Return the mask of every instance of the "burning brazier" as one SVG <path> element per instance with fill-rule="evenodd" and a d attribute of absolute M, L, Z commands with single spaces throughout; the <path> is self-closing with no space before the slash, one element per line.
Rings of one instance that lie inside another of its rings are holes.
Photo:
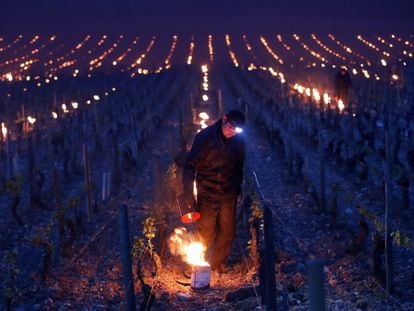
<path fill-rule="evenodd" d="M 191 286 L 194 290 L 207 288 L 210 286 L 211 274 L 211 266 L 209 265 L 193 265 L 192 267 L 191 280 Z"/>
<path fill-rule="evenodd" d="M 191 287 L 196 290 L 207 288 L 210 286 L 211 272 L 211 267 L 209 263 L 204 259 L 205 255 L 206 247 L 201 243 L 192 241 L 192 239 L 185 228 L 181 227 L 175 229 L 173 234 L 169 237 L 169 244 L 170 250 L 173 255 L 181 255 L 184 261 L 190 265 L 191 265 Z"/>
<path fill-rule="evenodd" d="M 204 259 L 205 247 L 199 242 L 192 242 L 187 246 L 185 251 L 186 255 L 186 261 L 192 266 L 191 281 L 191 287 L 194 289 L 201 289 L 208 288 L 210 285 L 211 271 L 211 267 L 209 263 Z"/>

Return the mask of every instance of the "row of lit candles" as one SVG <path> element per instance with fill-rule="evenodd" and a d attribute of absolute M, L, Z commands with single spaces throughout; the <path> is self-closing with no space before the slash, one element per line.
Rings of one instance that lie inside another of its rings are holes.
<path fill-rule="evenodd" d="M 77 101 L 70 101 L 70 105 L 66 104 L 67 103 L 62 103 L 60 107 L 63 114 L 68 114 L 70 111 L 70 107 L 74 111 L 76 111 L 80 106 L 79 102 Z M 94 102 L 99 102 L 101 99 L 102 95 L 97 94 L 93 94 L 90 98 L 85 100 L 85 105 L 90 105 Z M 8 130 L 7 126 L 5 122 L 1 122 L 1 126 L 3 135 L 3 139 L 5 139 L 8 132 Z M 29 116 L 25 117 L 25 121 L 27 121 L 32 126 L 36 123 L 37 119 L 29 115 Z M 58 119 L 59 117 L 59 111 L 50 111 L 50 116 L 54 119 Z M 117 89 L 117 88 L 112 86 L 111 91 L 116 93 Z M 109 96 L 110 92 L 106 91 L 105 90 L 104 95 L 105 96 Z"/>
<path fill-rule="evenodd" d="M 192 36 L 190 41 L 188 57 L 187 58 L 187 65 L 191 65 L 192 63 L 194 50 L 195 48 L 195 38 L 196 37 Z"/>
<path fill-rule="evenodd" d="M 314 88 L 306 87 L 298 83 L 294 83 L 293 89 L 297 91 L 298 93 L 302 95 L 303 94 L 310 98 L 312 98 L 316 103 L 320 103 L 322 99 L 325 105 L 330 105 L 332 101 L 332 97 L 326 92 L 324 92 L 321 98 L 321 94 L 318 89 Z M 345 109 L 345 105 L 342 99 L 339 98 L 337 102 L 337 106 L 340 112 L 341 112 Z"/>
<path fill-rule="evenodd" d="M 329 39 L 334 42 L 334 43 L 340 47 L 346 52 L 352 55 L 353 57 L 358 58 L 366 63 L 366 64 L 369 68 L 371 65 L 371 63 L 368 58 L 356 52 L 349 46 L 345 44 L 339 40 L 332 34 L 328 34 Z M 362 67 L 364 67 L 364 64 L 361 64 Z"/>
<path fill-rule="evenodd" d="M 214 61 L 214 53 L 213 42 L 213 38 L 211 34 L 209 35 L 208 36 L 208 49 L 210 62 L 213 63 Z"/>
<path fill-rule="evenodd" d="M 260 36 L 260 40 L 263 45 L 267 51 L 278 63 L 282 65 L 283 63 L 283 61 L 271 48 L 264 37 L 262 36 Z"/>
<path fill-rule="evenodd" d="M 387 41 L 383 38 L 379 36 L 378 38 L 377 36 L 377 40 L 388 47 L 389 48 L 393 49 L 397 49 L 397 45 L 396 47 L 394 44 Z M 411 58 L 413 57 L 413 53 L 409 51 L 404 47 L 402 54 Z M 402 39 L 400 38 L 397 39 L 394 34 L 391 37 L 401 44 L 402 43 Z M 407 39 L 404 43 L 405 46 L 410 46 L 410 43 Z M 402 59 L 398 59 L 401 61 L 402 61 Z M 411 47 L 413 47 L 412 44 Z"/>
<path fill-rule="evenodd" d="M 259 61 L 258 61 L 256 56 L 253 51 L 253 49 L 251 45 L 248 40 L 246 35 L 243 35 L 242 38 L 244 42 L 246 49 L 247 50 L 249 55 L 251 56 L 252 60 L 249 65 L 248 68 L 249 71 L 258 69 L 255 63 L 259 64 Z"/>
<path fill-rule="evenodd" d="M 203 92 L 202 95 L 202 99 L 204 102 L 208 102 L 209 98 L 208 94 L 209 88 L 209 69 L 207 64 L 203 64 L 202 66 L 201 64 L 202 80 L 202 88 Z M 206 122 L 210 119 L 209 118 L 208 114 L 205 112 L 201 112 L 198 116 L 200 119 L 200 126 L 202 130 L 208 126 Z"/>
<path fill-rule="evenodd" d="M 110 49 L 104 52 L 101 56 L 90 61 L 91 64 L 95 64 L 100 58 L 100 60 L 113 50 L 113 48 L 117 46 L 117 42 Z M 307 50 L 314 56 L 319 58 L 320 60 L 325 61 L 325 58 L 321 57 L 319 53 L 316 52 L 309 49 L 307 45 L 301 42 L 302 46 Z M 76 60 L 62 62 L 59 66 L 60 69 L 65 68 L 72 66 L 76 63 Z M 267 50 L 271 53 L 274 58 L 279 60 L 279 62 L 282 62 L 280 58 L 273 51 L 269 51 L 267 42 L 261 35 L 261 40 L 263 44 L 267 47 Z M 331 50 L 312 34 L 312 38 L 328 51 L 332 51 Z M 238 66 L 238 62 L 233 51 L 230 50 L 230 54 L 232 59 L 236 66 Z M 194 44 L 190 44 L 190 55 L 187 61 L 191 63 L 192 55 L 192 51 L 194 47 Z M 102 45 L 107 38 L 105 34 L 96 46 L 98 46 Z M 31 61 L 27 61 L 21 64 L 24 67 L 28 65 L 34 63 Z M 366 69 L 363 72 L 365 77 L 369 78 L 370 76 Z M 230 42 L 228 34 L 226 37 L 226 41 L 229 47 Z M 295 40 L 299 40 L 299 36 L 295 34 L 293 35 Z M 81 48 L 83 44 L 81 43 L 77 45 L 77 48 Z M 278 36 L 278 41 L 281 42 L 281 35 Z M 96 47 L 89 50 L 88 53 L 91 53 Z M 345 50 L 353 52 L 347 46 Z M 210 44 L 211 34 L 209 37 L 209 46 L 213 46 Z M 112 63 L 117 65 L 117 60 Z M 379 77 L 374 75 L 378 81 Z M 49 40 L 54 40 L 55 36 Z M 56 68 L 51 70 L 56 72 Z M 354 74 L 357 74 L 355 70 L 353 70 Z M 124 38 L 121 34 L 120 39 Z M 358 38 L 363 39 L 360 35 Z M 213 48 L 209 48 L 210 52 Z M 334 39 L 331 35 L 331 39 L 334 40 Z M 88 36 L 84 40 L 88 39 Z M 339 57 L 345 57 L 337 55 Z M 75 72 L 74 74 L 75 78 L 76 76 Z M 74 52 L 73 50 L 70 52 Z M 334 68 L 337 66 L 333 66 Z"/>
<path fill-rule="evenodd" d="M 228 49 L 229 55 L 235 67 L 239 67 L 239 61 L 238 61 L 234 52 L 231 47 L 231 43 L 230 36 L 231 35 L 227 34 L 225 36 L 225 41 Z"/>
<path fill-rule="evenodd" d="M 271 55 L 282 64 L 284 63 L 277 54 L 272 51 L 264 37 L 261 35 L 261 41 Z M 237 68 L 239 64 L 235 55 L 231 48 L 229 35 L 226 35 L 226 42 L 229 48 L 229 53 L 234 64 Z M 174 36 L 172 46 L 166 60 L 168 62 L 165 66 L 167 70 L 170 66 L 169 60 L 176 46 L 176 36 Z M 355 75 L 361 72 L 366 78 L 370 78 L 371 76 L 367 69 L 363 68 L 359 70 L 353 67 L 352 72 Z M 63 69 L 72 66 L 77 63 L 75 59 L 71 61 L 65 61 L 59 65 L 59 69 Z M 105 51 L 100 57 L 92 60 L 91 63 L 95 64 L 98 59 L 101 60 L 109 54 L 118 44 L 114 43 L 112 47 L 109 51 Z M 57 80 L 57 75 L 48 74 L 43 83 L 49 83 L 54 80 Z M 146 57 L 144 52 L 128 69 L 134 68 L 138 64 Z M 131 74 L 132 78 L 136 73 L 141 74 L 149 74 L 151 71 L 147 69 L 138 68 L 137 71 Z M 192 60 L 192 54 L 195 46 L 193 42 L 194 38 L 193 36 L 190 46 L 190 54 L 188 58 L 188 62 Z M 309 51 L 313 56 L 320 57 L 319 54 L 307 48 L 307 45 L 301 42 L 303 47 Z M 13 80 L 13 73 L 7 73 L 4 78 L 9 81 Z M 76 48 L 81 48 L 83 45 L 90 37 L 86 37 L 81 43 L 77 44 Z M 98 43 L 98 46 L 103 44 L 103 43 L 108 37 L 104 35 Z M 146 53 L 148 53 L 154 43 L 155 37 L 151 41 L 147 49 Z M 212 51 L 211 34 L 209 37 L 209 45 L 211 49 L 209 48 L 210 57 L 212 56 L 211 51 Z M 256 67 L 252 62 L 247 69 L 252 70 L 256 69 Z M 79 70 L 76 68 L 72 75 L 76 78 L 79 73 Z M 380 63 L 384 66 L 387 66 L 387 61 L 383 58 Z M 31 61 L 27 61 L 21 65 L 24 66 L 31 64 Z M 160 65 L 154 72 L 160 72 L 162 69 Z M 318 41 L 323 46 L 322 42 L 313 35 L 313 39 Z M 278 35 L 278 41 L 282 44 L 282 39 L 280 35 Z M 37 81 L 37 86 L 41 86 L 43 81 Z M 375 79 L 379 80 L 379 75 L 373 74 Z M 295 40 L 299 40 L 299 36 L 295 34 L 294 36 Z M 30 81 L 31 77 L 26 75 L 26 81 Z M 249 44 L 247 48 L 251 50 L 251 46 Z M 113 65 L 118 64 L 114 60 Z M 324 62 L 320 65 L 324 68 Z M 346 48 L 346 50 L 352 52 L 350 49 Z M 321 58 L 322 61 L 325 61 L 325 58 Z M 336 68 L 336 65 L 332 65 L 333 68 Z M 38 75 L 33 80 L 37 80 Z M 315 63 L 311 66 L 316 67 Z M 333 40 L 336 38 L 332 37 L 330 38 Z M 120 39 L 124 38 L 120 35 Z M 95 48 L 91 48 L 90 52 Z M 92 75 L 88 74 L 88 78 Z M 72 49 L 71 53 L 75 51 Z"/>

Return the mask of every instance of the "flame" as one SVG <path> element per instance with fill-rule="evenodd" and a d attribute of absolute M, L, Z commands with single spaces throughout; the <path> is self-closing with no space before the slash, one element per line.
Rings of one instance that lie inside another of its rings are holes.
<path fill-rule="evenodd" d="M 188 233 L 186 228 L 182 227 L 174 228 L 174 233 L 170 237 L 168 241 L 169 246 L 170 250 L 173 255 L 180 255 L 186 263 L 193 265 L 202 266 L 209 266 L 209 263 L 205 260 L 205 256 L 206 248 L 201 242 L 193 241 L 190 233 Z"/>
<path fill-rule="evenodd" d="M 342 114 L 343 109 L 344 111 L 345 106 L 342 99 L 339 99 L 338 102 L 338 108 Z"/>
<path fill-rule="evenodd" d="M 209 119 L 209 115 L 205 112 L 201 112 L 200 114 L 199 112 L 199 117 L 204 120 L 208 120 Z"/>
<path fill-rule="evenodd" d="M 197 187 L 195 179 L 193 182 L 193 193 L 195 200 L 196 202 L 197 200 Z"/>
<path fill-rule="evenodd" d="M 324 93 L 323 95 L 324 103 L 327 105 L 330 103 L 331 99 L 328 93 Z"/>
<path fill-rule="evenodd" d="M 316 101 L 320 101 L 321 97 L 320 98 L 320 94 L 318 90 L 314 88 L 313 90 L 312 88 L 312 93 L 313 97 Z"/>
<path fill-rule="evenodd" d="M 28 116 L 27 119 L 28 122 L 33 125 L 36 121 L 36 118 L 34 118 L 30 116 Z"/>
<path fill-rule="evenodd" d="M 61 106 L 62 109 L 64 113 L 67 113 L 68 112 L 67 107 L 67 106 L 64 102 Z"/>
<path fill-rule="evenodd" d="M 184 251 L 187 257 L 186 261 L 190 264 L 192 265 L 203 266 L 207 266 L 210 264 L 209 263 L 205 261 L 204 256 L 205 252 L 205 248 L 202 244 L 201 242 L 193 242 L 188 245 L 184 245 Z"/>
<path fill-rule="evenodd" d="M 7 127 L 6 127 L 4 122 L 2 122 L 1 125 L 1 129 L 3 137 L 3 139 L 6 139 L 7 135 L 8 132 Z"/>

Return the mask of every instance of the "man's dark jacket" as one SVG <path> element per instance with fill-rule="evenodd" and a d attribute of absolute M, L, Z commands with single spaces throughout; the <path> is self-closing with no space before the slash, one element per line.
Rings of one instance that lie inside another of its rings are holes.
<path fill-rule="evenodd" d="M 222 132 L 222 121 L 221 119 L 214 124 L 202 130 L 196 136 L 192 147 L 184 165 L 183 174 L 183 180 L 184 194 L 188 197 L 192 194 L 193 188 L 193 182 L 196 178 L 197 190 L 198 196 L 202 196 L 204 200 L 211 202 L 216 202 L 223 198 L 236 197 L 240 192 L 240 188 L 243 177 L 243 169 L 245 154 L 245 144 L 242 136 L 238 134 L 229 139 L 224 136 Z"/>

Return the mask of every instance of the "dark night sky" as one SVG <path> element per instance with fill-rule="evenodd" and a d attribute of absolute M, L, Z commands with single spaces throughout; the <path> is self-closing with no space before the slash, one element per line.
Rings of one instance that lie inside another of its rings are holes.
<path fill-rule="evenodd" d="M 414 32 L 414 0 L 322 0 L 318 1 L 302 0 L 258 0 L 254 1 L 240 0 L 212 0 L 208 1 L 192 0 L 154 0 L 150 1 L 126 0 L 0 0 L 0 34 L 35 33 L 124 33 L 129 34 L 151 33 L 155 34 L 166 33 L 192 33 L 259 32 L 263 33 L 313 31 L 388 32 L 393 31 Z"/>

